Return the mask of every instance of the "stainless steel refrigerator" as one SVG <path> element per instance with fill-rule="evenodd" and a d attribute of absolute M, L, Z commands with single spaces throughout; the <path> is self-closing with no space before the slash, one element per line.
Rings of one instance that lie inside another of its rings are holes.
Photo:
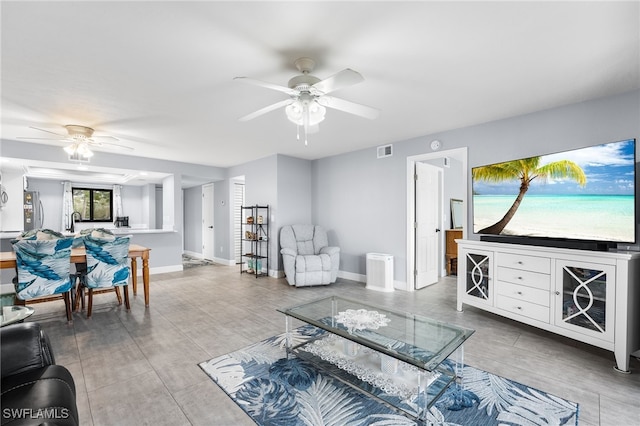
<path fill-rule="evenodd" d="M 23 199 L 24 221 L 24 231 L 35 229 L 42 228 L 44 220 L 44 213 L 42 204 L 39 197 L 39 193 L 36 191 L 24 191 Z"/>

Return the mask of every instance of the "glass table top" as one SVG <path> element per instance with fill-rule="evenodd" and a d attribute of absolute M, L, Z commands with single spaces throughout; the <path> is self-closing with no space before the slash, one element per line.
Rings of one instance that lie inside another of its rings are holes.
<path fill-rule="evenodd" d="M 3 306 L 0 316 L 0 326 L 4 326 L 8 325 L 22 321 L 30 316 L 34 313 L 34 308 L 27 306 L 23 306 L 12 305 L 8 306 Z"/>
<path fill-rule="evenodd" d="M 331 296 L 305 304 L 277 310 L 286 315 L 323 329 L 370 348 L 431 372 L 436 368 L 473 334 L 475 330 L 464 328 L 432 319 L 417 314 L 396 312 L 390 310 L 335 296 Z"/>

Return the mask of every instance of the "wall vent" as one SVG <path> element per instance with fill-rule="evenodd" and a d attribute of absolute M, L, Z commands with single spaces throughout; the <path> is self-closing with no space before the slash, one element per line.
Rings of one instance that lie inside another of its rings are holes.
<path fill-rule="evenodd" d="M 377 147 L 377 157 L 378 159 L 392 156 L 393 154 L 392 144 L 388 144 L 390 145 L 386 145 Z"/>

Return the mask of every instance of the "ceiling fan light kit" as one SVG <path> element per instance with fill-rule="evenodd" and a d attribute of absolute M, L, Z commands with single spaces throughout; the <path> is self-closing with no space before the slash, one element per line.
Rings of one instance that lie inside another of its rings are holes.
<path fill-rule="evenodd" d="M 365 79 L 358 73 L 348 68 L 326 79 L 322 80 L 310 74 L 315 66 L 315 60 L 308 58 L 298 58 L 294 63 L 296 67 L 302 74 L 291 78 L 288 82 L 288 87 L 281 86 L 244 77 L 238 77 L 234 79 L 259 86 L 283 92 L 289 95 L 290 99 L 273 104 L 240 118 L 240 121 L 247 121 L 284 106 L 287 118 L 297 126 L 297 136 L 300 140 L 300 126 L 304 131 L 305 146 L 308 144 L 307 134 L 319 131 L 318 124 L 325 119 L 326 107 L 336 109 L 370 119 L 376 118 L 379 113 L 377 109 L 326 95 L 336 90 L 361 82 Z"/>
<path fill-rule="evenodd" d="M 94 129 L 90 127 L 79 125 L 66 125 L 62 126 L 67 130 L 67 135 L 59 134 L 48 130 L 32 127 L 33 129 L 53 134 L 58 138 L 42 138 L 18 137 L 18 139 L 38 139 L 64 141 L 71 143 L 63 148 L 69 155 L 69 161 L 80 162 L 89 162 L 90 157 L 94 155 L 90 148 L 92 146 L 111 146 L 130 150 L 134 149 L 127 146 L 110 143 L 98 142 L 94 138 L 106 138 L 112 140 L 118 141 L 118 139 L 112 136 L 99 136 L 93 137 Z"/>
<path fill-rule="evenodd" d="M 63 148 L 69 155 L 71 160 L 71 157 L 81 157 L 87 160 L 95 154 L 89 149 L 87 142 L 75 142 Z"/>

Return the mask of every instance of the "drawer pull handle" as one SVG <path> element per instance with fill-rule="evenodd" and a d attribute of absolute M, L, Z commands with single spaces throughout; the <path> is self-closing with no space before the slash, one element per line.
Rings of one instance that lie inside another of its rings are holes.
<path fill-rule="evenodd" d="M 520 276 L 516 278 L 519 280 L 523 280 L 523 277 Z"/>
<path fill-rule="evenodd" d="M 524 263 L 521 261 L 517 261 L 518 266 L 519 265 L 522 265 Z"/>
<path fill-rule="evenodd" d="M 519 306 L 516 306 L 515 309 L 518 310 L 522 310 L 523 308 Z"/>
<path fill-rule="evenodd" d="M 517 291 L 516 294 L 520 295 L 524 294 L 520 291 Z"/>

